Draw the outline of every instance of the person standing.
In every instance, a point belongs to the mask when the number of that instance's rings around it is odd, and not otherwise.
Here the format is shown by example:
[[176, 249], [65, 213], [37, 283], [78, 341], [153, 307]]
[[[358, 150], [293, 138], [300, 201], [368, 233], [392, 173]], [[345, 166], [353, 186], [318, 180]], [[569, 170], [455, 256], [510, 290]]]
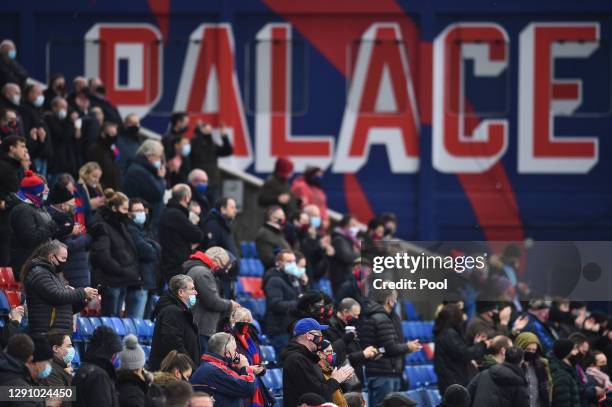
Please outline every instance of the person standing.
[[552, 380], [552, 392], [551, 407], [581, 407], [580, 398], [579, 384], [575, 369], [578, 359], [579, 350], [572, 340], [568, 339], [558, 339], [553, 343], [552, 350], [548, 355]]
[[150, 405], [152, 400], [148, 397], [149, 389], [153, 381], [153, 375], [144, 369], [145, 363], [145, 355], [144, 351], [138, 342], [138, 338], [134, 334], [129, 334], [123, 340], [123, 350], [117, 354], [120, 364], [115, 385], [119, 395], [119, 403], [121, 407], [135, 406], [144, 407]]
[[101, 169], [101, 175], [100, 182], [103, 188], [111, 188], [117, 191], [121, 185], [121, 172], [116, 162], [119, 153], [116, 146], [117, 134], [117, 125], [110, 122], [104, 122], [101, 127], [100, 132], [97, 138], [89, 147], [87, 151], [87, 161], [97, 162]]
[[275, 205], [280, 205], [289, 218], [298, 212], [298, 208], [297, 201], [291, 190], [289, 179], [293, 173], [294, 165], [291, 160], [280, 156], [276, 161], [273, 174], [268, 177], [260, 190], [258, 198], [258, 205], [264, 208]]
[[255, 242], [258, 255], [266, 270], [274, 266], [276, 258], [276, 253], [282, 250], [290, 250], [292, 246], [284, 239], [283, 230], [286, 219], [283, 209], [279, 206], [270, 206], [266, 212], [266, 223], [258, 229], [256, 236]]
[[529, 407], [550, 407], [551, 392], [550, 373], [548, 366], [549, 362], [543, 355], [541, 345], [536, 335], [530, 332], [524, 332], [515, 337], [515, 345], [524, 350], [524, 360], [523, 367], [528, 385], [529, 403]]

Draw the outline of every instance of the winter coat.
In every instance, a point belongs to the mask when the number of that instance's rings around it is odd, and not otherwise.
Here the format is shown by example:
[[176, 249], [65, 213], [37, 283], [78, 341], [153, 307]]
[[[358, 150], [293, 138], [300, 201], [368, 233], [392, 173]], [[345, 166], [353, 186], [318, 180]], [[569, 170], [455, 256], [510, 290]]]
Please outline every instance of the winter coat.
[[117, 378], [115, 384], [118, 394], [120, 407], [144, 407], [149, 405], [151, 401], [148, 395], [150, 385], [150, 381], [145, 377], [145, 381], [131, 370], [122, 369], [117, 371]]
[[334, 293], [340, 285], [343, 282], [351, 276], [352, 272], [353, 262], [359, 257], [360, 253], [355, 249], [352, 241], [343, 234], [338, 231], [334, 231], [332, 234], [331, 243], [335, 250], [335, 255], [331, 258], [330, 267], [330, 279]]
[[358, 321], [350, 321], [346, 323], [336, 316], [330, 318], [328, 330], [323, 331], [324, 337], [332, 343], [333, 348], [337, 355], [337, 365], [341, 366], [344, 360], [347, 359], [355, 370], [358, 379], [363, 385], [364, 381], [363, 367], [366, 361], [362, 348], [358, 339], [353, 335], [346, 333], [346, 326], [356, 326]]
[[283, 231], [267, 223], [266, 222], [257, 232], [255, 242], [258, 255], [266, 270], [275, 266], [276, 259], [276, 254], [281, 250], [290, 250], [291, 247], [284, 237]]
[[221, 181], [220, 172], [218, 165], [218, 157], [226, 157], [233, 154], [233, 148], [227, 135], [222, 135], [222, 145], [220, 146], [214, 142], [211, 134], [203, 134], [197, 129], [191, 141], [191, 152], [189, 157], [191, 162], [192, 169], [198, 168], [207, 172], [210, 187], [218, 187]]
[[268, 335], [282, 335], [287, 333], [287, 330], [293, 319], [289, 312], [297, 307], [297, 300], [301, 292], [299, 281], [294, 277], [290, 276], [276, 268], [272, 268], [265, 272], [263, 279], [263, 287], [266, 298], [266, 310], [265, 317], [267, 332]]
[[544, 354], [545, 354], [551, 351], [555, 340], [558, 339], [558, 335], [554, 329], [546, 323], [540, 322], [535, 315], [529, 313], [529, 322], [523, 330], [523, 332], [531, 332], [535, 334], [538, 338], [542, 346], [542, 350]]
[[4, 193], [12, 192], [16, 193], [20, 187], [20, 183], [24, 176], [24, 169], [19, 161], [9, 156], [5, 152], [0, 152], [0, 175]]
[[473, 406], [529, 407], [529, 397], [527, 389], [527, 382], [523, 373], [519, 366], [507, 363], [501, 363], [493, 366], [474, 377], [467, 387], [470, 393]]
[[333, 378], [326, 380], [320, 367], [318, 364], [319, 358], [317, 354], [312, 352], [302, 345], [294, 341], [290, 341], [286, 348], [281, 352], [280, 356], [283, 362], [283, 405], [288, 406], [297, 406], [301, 396], [306, 393], [315, 393], [323, 397], [326, 402], [332, 402], [333, 394], [335, 391], [340, 389], [340, 384]]
[[108, 206], [103, 206], [96, 211], [90, 230], [93, 240], [91, 251], [91, 260], [93, 271], [93, 280], [95, 284], [101, 284], [107, 287], [142, 286], [143, 282], [140, 273], [136, 248], [127, 228], [128, 216], [112, 211]]
[[162, 214], [159, 229], [160, 244], [162, 249], [161, 256], [161, 268], [163, 277], [166, 282], [172, 277], [182, 272], [182, 265], [189, 257], [192, 252], [191, 244], [201, 243], [202, 237], [202, 233], [199, 227], [193, 224], [189, 219], [189, 210], [171, 198]]
[[201, 222], [201, 226], [204, 220], [204, 219], [209, 213], [212, 207], [210, 202], [205, 193], [199, 193], [193, 185], [188, 184], [190, 188], [192, 195], [192, 201], [197, 202], [201, 209], [201, 216], [200, 214]]
[[91, 199], [98, 197], [104, 197], [103, 192], [99, 184], [96, 189], [91, 188], [86, 185], [82, 180], [79, 180], [76, 185], [77, 187], [77, 193], [81, 200], [82, 204], [82, 209], [85, 220], [85, 226], [89, 227], [92, 221], [95, 212], [90, 203]]
[[203, 248], [209, 248], [215, 246], [221, 247], [238, 257], [239, 253], [234, 239], [232, 235], [231, 225], [228, 220], [223, 217], [222, 214], [215, 209], [212, 209], [201, 224], [202, 230], [204, 236], [203, 241]]
[[73, 324], [73, 314], [80, 312], [85, 305], [86, 294], [84, 288], [67, 288], [68, 282], [58, 274], [55, 266], [45, 259], [34, 259], [31, 263], [24, 282], [28, 308], [28, 322], [30, 334], [38, 334], [45, 333], [52, 329], [65, 332], [71, 336]]
[[97, 357], [85, 357], [82, 364], [75, 374], [72, 381], [72, 385], [79, 389], [76, 392], [76, 401], [71, 404], [75, 407], [120, 407], [119, 403], [118, 394], [114, 384], [116, 377], [115, 369], [110, 361], [106, 359]]
[[149, 361], [149, 368], [153, 371], [159, 370], [161, 362], [166, 355], [172, 350], [176, 350], [189, 356], [197, 366], [200, 356], [200, 350], [197, 329], [193, 321], [193, 315], [189, 308], [180, 300], [168, 292], [162, 295], [153, 312], [152, 318], [155, 319], [155, 324]]
[[119, 190], [121, 185], [121, 172], [117, 163], [115, 153], [111, 147], [116, 140], [115, 138], [102, 138], [99, 136], [96, 141], [90, 145], [87, 151], [87, 161], [92, 161], [96, 162], [100, 165], [102, 172], [100, 182], [104, 188], [112, 188], [115, 190]]
[[48, 171], [53, 174], [68, 173], [75, 177], [78, 175], [78, 169], [75, 132], [74, 122], [68, 117], [62, 120], [55, 114], [52, 113], [45, 116], [45, 122], [49, 131], [48, 138], [50, 136], [53, 153], [48, 165]]
[[197, 326], [199, 335], [211, 336], [217, 331], [217, 327], [220, 317], [224, 315], [229, 315], [232, 308], [230, 300], [225, 299], [220, 296], [220, 292], [222, 291], [220, 282], [216, 277], [214, 273], [206, 264], [199, 260], [195, 259], [189, 259], [183, 265], [183, 273], [189, 276], [193, 279], [197, 295], [197, 301], [192, 310], [194, 318], [194, 322]]
[[23, 88], [25, 87], [26, 81], [29, 76], [28, 73], [22, 65], [15, 59], [12, 59], [4, 53], [0, 55], [0, 87], [8, 83], [14, 83], [18, 85]]
[[[266, 180], [259, 192], [258, 201], [259, 206], [266, 208], [273, 205], [280, 205], [283, 209], [288, 219], [294, 214], [298, 212], [298, 204], [296, 198], [293, 194], [290, 186], [287, 180], [281, 178], [273, 174], [266, 179]], [[283, 194], [290, 194], [290, 201], [286, 204], [281, 204], [278, 200], [279, 196]]]
[[434, 369], [438, 379], [438, 386], [440, 394], [444, 394], [445, 389], [452, 384], [459, 384], [465, 387], [469, 381], [469, 368], [471, 361], [481, 358], [484, 354], [486, 349], [485, 343], [483, 342], [468, 346], [458, 331], [452, 328], [448, 328], [439, 333], [435, 338]]
[[409, 353], [408, 346], [404, 340], [401, 330], [401, 323], [397, 315], [393, 312], [389, 313], [381, 304], [368, 300], [365, 304], [360, 318], [359, 329], [359, 338], [361, 346], [365, 348], [369, 346], [373, 346], [377, 348], [385, 347], [385, 353], [382, 358], [375, 360], [365, 360], [366, 372], [367, 376], [390, 376], [401, 377], [403, 370], [403, 356]]
[[117, 162], [121, 171], [125, 174], [132, 162], [136, 156], [136, 153], [141, 144], [141, 142], [138, 135], [134, 136], [129, 136], [125, 134], [119, 134], [117, 138], [117, 147], [119, 151], [119, 156]]
[[327, 199], [325, 191], [318, 185], [308, 183], [303, 176], [296, 177], [291, 186], [291, 190], [296, 198], [300, 203], [300, 208], [312, 204], [316, 205], [320, 211], [321, 220], [327, 220], [329, 216], [327, 208]]
[[363, 306], [365, 300], [361, 290], [357, 284], [356, 278], [352, 274], [345, 279], [338, 287], [334, 292], [334, 298], [337, 303], [346, 298], [353, 298]]
[[[39, 159], [49, 159], [53, 156], [53, 152], [50, 133], [44, 121], [42, 107], [37, 107], [28, 101], [27, 100], [23, 100], [19, 109], [19, 114], [21, 118], [21, 122], [23, 127], [23, 134], [26, 139], [29, 154], [32, 160]], [[46, 133], [45, 141], [41, 141], [38, 137], [35, 141], [29, 136], [31, 128], [44, 128]]]
[[132, 221], [128, 221], [127, 227], [135, 247], [138, 259], [140, 272], [143, 280], [143, 289], [152, 290], [157, 288], [157, 284], [156, 269], [161, 256], [161, 248], [158, 243], [148, 236], [144, 229]]
[[28, 201], [24, 201], [18, 200], [16, 206], [10, 211], [11, 241], [11, 266], [14, 272], [18, 275], [22, 266], [35, 249], [43, 243], [55, 237], [58, 229], [56, 224], [45, 208], [38, 208]]
[[124, 174], [123, 185], [123, 192], [130, 198], [140, 198], [145, 200], [151, 207], [151, 221], [153, 230], [157, 231], [163, 207], [163, 198], [166, 184], [164, 179], [158, 175], [158, 171], [145, 157], [135, 157]]
[[[28, 369], [24, 363], [12, 357], [2, 350], [0, 353], [0, 386], [21, 387], [36, 387], [37, 385], [33, 380]], [[46, 404], [43, 402], [19, 402], [19, 404], [7, 402], [0, 405], [13, 406], [18, 405], [22, 407], [41, 407]]]
[[210, 353], [205, 353], [202, 357], [202, 362], [198, 369], [191, 376], [190, 381], [195, 391], [202, 391], [207, 393], [214, 397], [216, 407], [243, 407], [243, 398], [250, 398], [256, 390], [256, 379], [251, 367], [244, 367], [238, 370], [228, 367], [231, 362], [229, 359]]
[[552, 383], [553, 391], [551, 405], [553, 407], [581, 407], [580, 399], [579, 386], [574, 367], [557, 358], [554, 355], [550, 354], [548, 356], [552, 378]]
[[507, 326], [502, 326], [492, 321], [488, 321], [484, 319], [484, 318], [477, 314], [469, 321], [467, 325], [465, 334], [466, 342], [471, 343], [474, 339], [477, 334], [481, 332], [487, 333], [488, 337], [492, 338], [499, 335], [510, 337], [510, 332]]
[[[67, 387], [71, 385], [72, 379], [72, 375], [66, 372], [67, 365], [63, 360], [58, 357], [54, 355], [51, 364], [52, 370], [49, 376], [45, 379], [41, 379], [40, 382], [41, 385], [46, 386]], [[69, 406], [71, 402], [63, 401], [61, 406]]]

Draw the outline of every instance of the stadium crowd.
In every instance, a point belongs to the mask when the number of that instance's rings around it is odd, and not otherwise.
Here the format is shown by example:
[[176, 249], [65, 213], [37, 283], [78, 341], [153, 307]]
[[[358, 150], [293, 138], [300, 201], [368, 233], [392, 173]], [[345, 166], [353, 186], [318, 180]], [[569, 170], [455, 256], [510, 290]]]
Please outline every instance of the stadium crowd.
[[[52, 76], [45, 88], [29, 80], [25, 69], [17, 62], [15, 45], [7, 39], [0, 44], [0, 265], [11, 268], [21, 297], [5, 317], [0, 338], [0, 386], [76, 386], [76, 401], [47, 400], [46, 405], [103, 406], [171, 406], [270, 407], [280, 399], [267, 387], [268, 364], [261, 351], [264, 342], [273, 346], [282, 368], [282, 402], [285, 407], [321, 406], [362, 407], [419, 405], [405, 393], [410, 385], [403, 374], [410, 354], [433, 350], [433, 364], [443, 406], [587, 407], [608, 405], [611, 385], [607, 363], [612, 347], [612, 322], [606, 313], [589, 309], [590, 304], [543, 298], [520, 281], [520, 254], [514, 246], [490, 258], [486, 272], [467, 279], [462, 294], [437, 306], [432, 345], [405, 336], [402, 322], [407, 312], [394, 289], [368, 293], [371, 269], [361, 246], [377, 241], [392, 241], [397, 228], [396, 216], [387, 212], [369, 221], [365, 231], [350, 213], [337, 222], [329, 218], [322, 170], [313, 166], [295, 177], [292, 161], [280, 157], [257, 198], [266, 215], [255, 239], [256, 252], [265, 269], [259, 289], [265, 294], [265, 310], [258, 321], [237, 295], [243, 249], [234, 237], [232, 224], [237, 214], [237, 201], [222, 194], [218, 157], [231, 156], [233, 149], [225, 130], [218, 141], [208, 123], [191, 123], [188, 113], [175, 112], [161, 141], [142, 136], [138, 116], [129, 113], [124, 119], [106, 95], [100, 78], [75, 77], [69, 87], [63, 75]], [[120, 336], [109, 326], [98, 326], [84, 348], [80, 364], [75, 368], [77, 314], [154, 320], [149, 356], [135, 334]], [[497, 302], [476, 295], [486, 285], [498, 289]]]

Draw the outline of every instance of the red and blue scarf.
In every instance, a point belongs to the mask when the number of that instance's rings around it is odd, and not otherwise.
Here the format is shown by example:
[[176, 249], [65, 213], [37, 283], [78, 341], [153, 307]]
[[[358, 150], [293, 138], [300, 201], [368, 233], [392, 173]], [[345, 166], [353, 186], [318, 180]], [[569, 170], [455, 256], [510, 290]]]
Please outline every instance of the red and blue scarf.
[[[248, 332], [244, 334], [241, 332], [235, 332], [235, 337], [242, 345], [246, 352], [245, 356], [248, 360], [250, 365], [257, 365], [261, 363], [261, 358], [257, 344], [250, 336]], [[264, 398], [262, 391], [263, 382], [259, 376], [256, 376], [257, 387], [251, 399], [251, 407], [265, 407]]]

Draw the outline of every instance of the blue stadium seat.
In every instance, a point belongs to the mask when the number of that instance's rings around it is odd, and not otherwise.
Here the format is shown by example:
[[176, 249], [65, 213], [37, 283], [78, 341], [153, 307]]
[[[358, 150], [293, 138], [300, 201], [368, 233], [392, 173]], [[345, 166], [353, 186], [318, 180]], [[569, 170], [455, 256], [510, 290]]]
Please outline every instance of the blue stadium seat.
[[268, 362], [271, 364], [276, 364], [277, 362], [277, 356], [274, 347], [270, 346], [260, 346], [261, 356], [263, 360]]
[[250, 310], [254, 319], [260, 320], [264, 318], [265, 314], [265, 299], [248, 299], [240, 301], [241, 305]]
[[144, 342], [150, 341], [149, 329], [147, 324], [145, 323], [143, 319], [137, 318], [132, 318], [132, 321], [137, 333], [139, 340], [146, 341]]
[[130, 318], [122, 318], [121, 322], [122, 321], [125, 328], [126, 334], [126, 335], [131, 334], [138, 336], [138, 331], [134, 324], [133, 320]]
[[118, 336], [122, 338], [123, 337], [127, 335], [126, 329], [121, 319], [117, 317], [112, 317], [110, 318], [112, 325], [112, 326]]
[[333, 297], [333, 295], [331, 283], [329, 279], [325, 278], [321, 278], [316, 284], [316, 288], [331, 297]]
[[252, 258], [259, 259], [259, 258], [255, 242], [253, 241], [249, 241], [248, 244], [251, 256], [250, 254], [251, 259]]
[[150, 320], [144, 320], [144, 322], [148, 329], [148, 333], [149, 337], [153, 338], [154, 328], [154, 322]]
[[434, 340], [433, 333], [433, 331], [434, 321], [424, 321], [422, 324], [422, 331], [423, 329], [421, 340], [423, 342], [430, 342]]
[[429, 405], [434, 406], [438, 406], [442, 402], [442, 398], [438, 389], [433, 388], [431, 389], [426, 389], [425, 392]]
[[421, 318], [417, 313], [413, 303], [409, 300], [405, 300], [403, 303], [404, 305], [404, 309], [408, 320], [413, 321], [417, 321], [421, 320]]
[[11, 309], [8, 299], [5, 294], [3, 290], [0, 290], [0, 314], [4, 314], [5, 315], [9, 313]]
[[251, 276], [254, 274], [253, 273], [251, 265], [251, 259], [247, 258], [242, 258], [240, 261], [240, 266], [239, 275], [242, 276]]
[[149, 359], [151, 348], [151, 346], [147, 345], [142, 345], [142, 348], [145, 354], [145, 360], [148, 361]]
[[92, 326], [94, 332], [98, 327], [102, 326], [102, 322], [100, 318], [96, 317], [89, 317], [89, 320]]
[[241, 241], [240, 244], [241, 256], [244, 260], [244, 258], [249, 258], [250, 252], [250, 248], [247, 241]]
[[264, 382], [272, 391], [274, 395], [278, 395], [282, 393], [283, 385], [282, 373], [282, 369], [278, 368], [276, 369], [269, 369], [264, 376]]
[[422, 364], [427, 363], [426, 353], [422, 350], [420, 350], [420, 351], [412, 353], [406, 356], [406, 363], [410, 365], [418, 365]]
[[74, 346], [75, 351], [75, 355], [72, 361], [72, 365], [74, 369], [76, 369], [80, 366], [81, 360], [78, 347]]
[[77, 334], [75, 337], [76, 340], [83, 340], [88, 341], [93, 334], [94, 328], [88, 318], [79, 316], [77, 319]]
[[410, 390], [406, 392], [406, 395], [413, 400], [417, 402], [417, 406], [428, 406], [428, 405], [424, 396], [420, 390]]
[[414, 324], [414, 321], [402, 321], [402, 328], [404, 339], [409, 339], [411, 340], [416, 338], [416, 332]]
[[263, 263], [259, 259], [255, 258], [251, 260], [251, 268], [254, 274], [252, 275], [259, 277], [263, 277], [265, 270]]

